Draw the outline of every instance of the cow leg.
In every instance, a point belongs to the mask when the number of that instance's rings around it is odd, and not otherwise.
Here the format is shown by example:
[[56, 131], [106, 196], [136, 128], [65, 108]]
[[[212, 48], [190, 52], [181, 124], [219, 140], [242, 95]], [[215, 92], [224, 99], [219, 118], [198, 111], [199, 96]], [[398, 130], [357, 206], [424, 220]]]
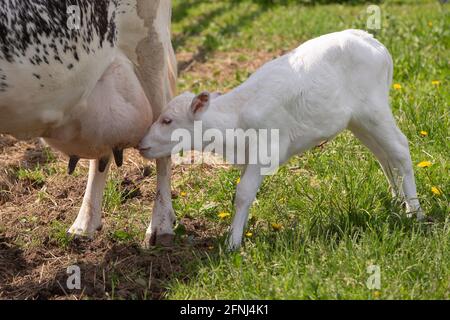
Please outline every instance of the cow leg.
[[102, 172], [99, 171], [100, 160], [90, 160], [89, 176], [87, 186], [81, 208], [75, 222], [69, 230], [68, 234], [75, 236], [87, 237], [92, 238], [96, 231], [100, 230], [102, 226], [102, 206], [103, 194], [106, 183], [110, 162], [107, 163], [106, 169]]
[[144, 243], [144, 247], [148, 248], [156, 245], [169, 246], [173, 244], [174, 236], [174, 232], [173, 228], [176, 221], [176, 217], [172, 206], [171, 187], [171, 157], [164, 158], [156, 160], [157, 168], [157, 189], [151, 222], [146, 234]]

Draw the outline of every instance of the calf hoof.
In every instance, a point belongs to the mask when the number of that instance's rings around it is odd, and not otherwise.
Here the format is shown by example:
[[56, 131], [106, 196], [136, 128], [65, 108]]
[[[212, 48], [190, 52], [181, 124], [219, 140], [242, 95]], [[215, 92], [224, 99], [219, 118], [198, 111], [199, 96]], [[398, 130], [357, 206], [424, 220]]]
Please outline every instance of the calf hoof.
[[227, 238], [226, 245], [227, 245], [226, 248], [227, 252], [234, 252], [238, 251], [241, 247], [242, 243], [242, 237], [235, 237], [235, 239], [231, 233]]
[[435, 221], [436, 220], [429, 216], [424, 216], [416, 219], [419, 220], [417, 221], [424, 223], [434, 223]]
[[149, 249], [156, 246], [167, 247], [172, 247], [174, 243], [175, 238], [175, 234], [157, 234], [157, 232], [153, 232], [152, 234], [147, 234], [144, 241], [143, 246], [145, 249]]
[[419, 222], [427, 223], [431, 223], [434, 222], [432, 217], [429, 216], [424, 214], [421, 210], [413, 212], [408, 212], [407, 215], [408, 218], [417, 218], [415, 219]]

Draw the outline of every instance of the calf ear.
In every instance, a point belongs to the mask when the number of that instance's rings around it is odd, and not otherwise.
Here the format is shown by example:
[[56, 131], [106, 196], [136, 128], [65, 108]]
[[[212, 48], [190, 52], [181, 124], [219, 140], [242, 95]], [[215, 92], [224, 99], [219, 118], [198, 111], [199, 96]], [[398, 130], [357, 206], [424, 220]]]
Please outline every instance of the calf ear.
[[211, 97], [209, 92], [202, 92], [202, 93], [195, 97], [192, 102], [191, 109], [194, 115], [196, 115], [206, 111], [210, 104]]

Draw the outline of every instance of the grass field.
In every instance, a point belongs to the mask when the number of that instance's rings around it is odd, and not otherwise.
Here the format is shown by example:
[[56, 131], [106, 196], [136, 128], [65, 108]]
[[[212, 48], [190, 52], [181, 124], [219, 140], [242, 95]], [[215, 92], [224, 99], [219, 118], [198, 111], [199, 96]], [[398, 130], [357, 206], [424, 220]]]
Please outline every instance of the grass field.
[[[409, 139], [420, 199], [424, 210], [435, 222], [420, 223], [406, 218], [400, 204], [390, 196], [387, 182], [374, 157], [348, 132], [326, 145], [294, 158], [275, 175], [266, 179], [251, 210], [251, 219], [242, 250], [235, 253], [224, 252], [223, 243], [233, 212], [233, 197], [239, 174], [238, 170], [223, 166], [175, 166], [174, 171], [174, 207], [182, 224], [177, 227], [177, 246], [169, 249], [159, 248], [144, 251], [140, 246], [148, 223], [155, 191], [155, 172], [153, 164], [144, 162], [135, 152], [130, 151], [124, 168], [114, 171], [109, 180], [104, 203], [105, 226], [96, 239], [90, 242], [69, 239], [65, 233], [77, 214], [87, 174], [86, 163], [73, 178], [65, 176], [66, 158], [33, 142], [17, 142], [7, 137], [0, 138], [0, 298], [107, 299], [450, 299], [450, 117], [449, 98], [450, 67], [450, 19], [448, 8], [437, 1], [417, 1], [397, 0], [380, 3], [382, 15], [381, 29], [375, 35], [391, 51], [395, 64], [392, 106], [400, 127]], [[173, 38], [180, 66], [179, 91], [227, 91], [241, 83], [263, 63], [292, 49], [308, 39], [327, 33], [348, 28], [366, 28], [368, 3], [339, 4], [329, 0], [317, 5], [299, 1], [227, 1], [175, 0], [174, 4]], [[64, 288], [67, 266], [78, 264], [83, 272], [83, 290], [71, 292]], [[366, 268], [375, 265], [381, 269], [381, 289], [367, 289], [366, 282], [370, 275]], [[429, 160], [430, 166], [422, 168], [417, 164]]]

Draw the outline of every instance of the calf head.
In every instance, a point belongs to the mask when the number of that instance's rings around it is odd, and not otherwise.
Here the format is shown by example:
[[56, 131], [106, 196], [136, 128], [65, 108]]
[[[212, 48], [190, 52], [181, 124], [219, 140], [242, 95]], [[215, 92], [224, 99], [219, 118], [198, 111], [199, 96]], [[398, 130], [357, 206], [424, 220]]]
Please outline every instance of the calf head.
[[[200, 120], [203, 115], [208, 109], [210, 105], [211, 99], [218, 95], [204, 92], [196, 96], [193, 93], [187, 92], [172, 100], [156, 122], [152, 126], [150, 130], [141, 142], [139, 148], [143, 156], [150, 159], [155, 158], [167, 157], [174, 153], [179, 142], [175, 139], [175, 134], [181, 130], [186, 130], [192, 138], [194, 135], [195, 122]], [[192, 140], [192, 144], [190, 150], [194, 149], [194, 144]]]

